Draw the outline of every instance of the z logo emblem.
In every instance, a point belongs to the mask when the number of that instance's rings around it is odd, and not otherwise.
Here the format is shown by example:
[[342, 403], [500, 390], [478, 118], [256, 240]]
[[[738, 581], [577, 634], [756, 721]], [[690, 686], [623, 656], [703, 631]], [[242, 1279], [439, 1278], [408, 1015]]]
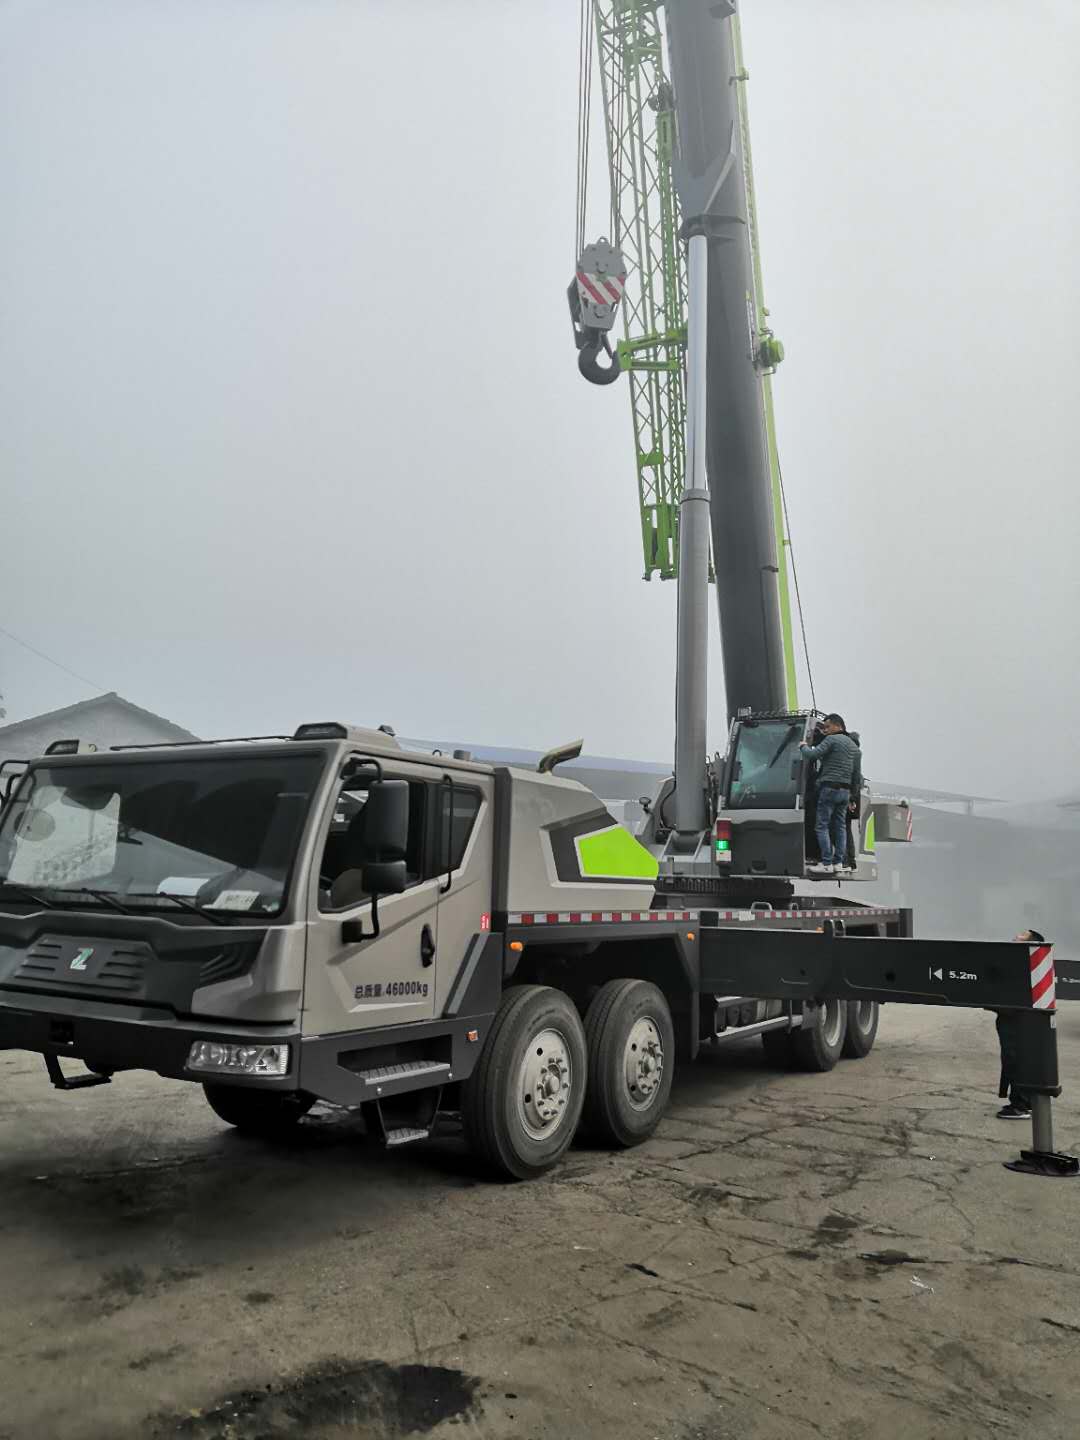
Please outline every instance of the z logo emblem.
[[88, 960], [93, 956], [94, 952], [93, 947], [85, 947], [80, 949], [70, 963], [69, 969], [75, 971], [82, 971], [86, 970]]

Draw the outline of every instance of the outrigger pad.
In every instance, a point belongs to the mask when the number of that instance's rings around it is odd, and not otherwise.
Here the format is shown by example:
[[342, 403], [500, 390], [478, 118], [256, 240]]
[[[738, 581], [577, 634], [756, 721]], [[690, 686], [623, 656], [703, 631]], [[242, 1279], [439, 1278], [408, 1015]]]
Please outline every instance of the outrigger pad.
[[1080, 1172], [1080, 1161], [1076, 1156], [1054, 1152], [1021, 1151], [1021, 1159], [1004, 1163], [1006, 1168], [1018, 1173], [1029, 1174], [1051, 1178], [1076, 1178]]

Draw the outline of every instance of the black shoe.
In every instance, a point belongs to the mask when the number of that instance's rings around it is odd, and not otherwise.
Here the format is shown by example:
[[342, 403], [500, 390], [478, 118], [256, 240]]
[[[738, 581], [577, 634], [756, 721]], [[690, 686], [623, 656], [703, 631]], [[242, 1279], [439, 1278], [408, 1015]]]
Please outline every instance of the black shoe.
[[1010, 1102], [997, 1112], [997, 1118], [1008, 1120], [1023, 1120], [1030, 1119], [1031, 1115], [1031, 1111], [1030, 1107], [1020, 1106]]

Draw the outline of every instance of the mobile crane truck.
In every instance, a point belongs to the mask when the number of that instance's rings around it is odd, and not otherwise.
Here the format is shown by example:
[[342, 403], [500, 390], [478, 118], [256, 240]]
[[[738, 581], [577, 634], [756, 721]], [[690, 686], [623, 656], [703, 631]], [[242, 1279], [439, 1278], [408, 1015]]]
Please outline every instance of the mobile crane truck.
[[[57, 1089], [103, 1086], [129, 1068], [197, 1082], [223, 1121], [268, 1136], [293, 1126], [317, 1100], [358, 1108], [391, 1147], [426, 1138], [445, 1112], [460, 1113], [470, 1145], [495, 1172], [523, 1180], [550, 1169], [580, 1131], [601, 1143], [631, 1147], [654, 1132], [668, 1102], [675, 1065], [718, 1036], [760, 1033], [772, 1056], [821, 1071], [871, 1050], [882, 1000], [1019, 1010], [1023, 1087], [1034, 1095], [1033, 1146], [1014, 1166], [1037, 1174], [1076, 1174], [1077, 1160], [1053, 1151], [1050, 1098], [1058, 1093], [1051, 947], [913, 939], [910, 911], [861, 905], [815, 886], [804, 895], [806, 773], [798, 748], [818, 717], [790, 706], [763, 375], [777, 355], [760, 326], [748, 211], [748, 159], [733, 7], [722, 0], [668, 0], [665, 11], [672, 80], [663, 75], [657, 4], [595, 0], [597, 32], [612, 54], [656, 66], [655, 126], [670, 136], [688, 258], [687, 325], [616, 353], [611, 369], [660, 345], [665, 378], [685, 391], [686, 471], [676, 518], [657, 505], [651, 543], [677, 555], [679, 595], [676, 765], [639, 837], [620, 826], [587, 788], [554, 772], [581, 744], [550, 751], [535, 771], [403, 750], [391, 731], [310, 722], [291, 735], [83, 753], [77, 739], [56, 742], [13, 779], [0, 822], [0, 1047], [40, 1053]], [[731, 730], [726, 756], [707, 762], [705, 665], [711, 526]], [[598, 379], [614, 304], [575, 317], [584, 374]], [[655, 47], [643, 46], [642, 25], [655, 27]]]

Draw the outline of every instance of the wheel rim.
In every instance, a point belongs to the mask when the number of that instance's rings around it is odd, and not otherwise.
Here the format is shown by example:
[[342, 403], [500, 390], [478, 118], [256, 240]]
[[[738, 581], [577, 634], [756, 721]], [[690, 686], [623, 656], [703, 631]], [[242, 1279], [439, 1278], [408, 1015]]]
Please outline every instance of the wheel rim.
[[833, 1047], [840, 1043], [844, 1017], [844, 1012], [841, 1001], [836, 1000], [826, 1002], [822, 1022], [822, 1037], [827, 1046]]
[[849, 1003], [849, 1024], [863, 1034], [869, 1033], [873, 1023], [874, 1009], [874, 1002], [860, 1002], [853, 1004]]
[[643, 1016], [634, 1023], [628, 1035], [624, 1052], [624, 1076], [629, 1102], [635, 1110], [642, 1111], [654, 1103], [660, 1091], [664, 1067], [664, 1060], [662, 1036], [655, 1020], [649, 1016]]
[[565, 1036], [556, 1029], [544, 1029], [532, 1037], [523, 1056], [519, 1073], [519, 1111], [522, 1124], [527, 1134], [534, 1140], [545, 1140], [560, 1127], [566, 1115], [574, 1078], [570, 1048]]

